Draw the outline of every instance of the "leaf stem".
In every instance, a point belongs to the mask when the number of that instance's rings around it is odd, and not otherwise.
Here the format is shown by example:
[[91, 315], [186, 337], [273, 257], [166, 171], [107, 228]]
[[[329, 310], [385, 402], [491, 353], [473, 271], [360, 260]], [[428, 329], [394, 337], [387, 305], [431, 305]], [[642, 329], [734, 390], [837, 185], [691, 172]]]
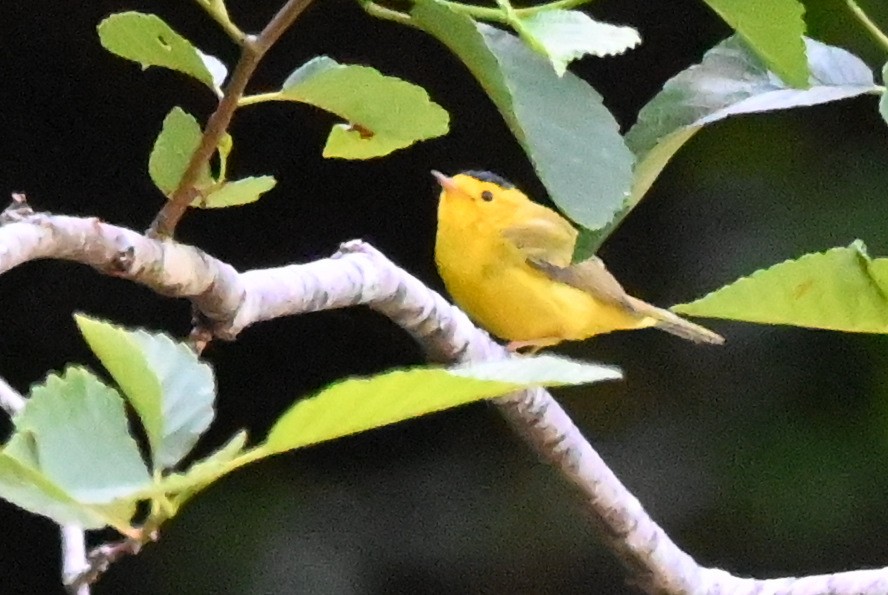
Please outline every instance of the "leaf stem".
[[261, 60], [267, 52], [296, 19], [310, 4], [312, 0], [288, 0], [269, 22], [257, 37], [247, 36], [243, 39], [241, 55], [230, 80], [216, 109], [209, 118], [200, 143], [193, 155], [177, 189], [173, 193], [169, 201], [160, 209], [148, 231], [150, 237], [171, 237], [178, 223], [188, 207], [197, 195], [195, 184], [202, 168], [208, 163], [227, 129], [242, 97], [249, 81]]
[[521, 8], [512, 8], [510, 5], [509, 10], [502, 8], [490, 8], [448, 0], [438, 0], [438, 3], [447, 6], [457, 12], [478, 19], [511, 24], [510, 16], [515, 17], [526, 18], [542, 12], [560, 9], [570, 9], [587, 3], [592, 0], [560, 0], [536, 6]]
[[846, 0], [846, 4], [854, 15], [860, 22], [870, 33], [879, 44], [888, 52], [888, 37], [868, 16], [860, 7], [855, 0]]
[[236, 44], [242, 46], [247, 36], [231, 20], [222, 2], [213, 2], [213, 0], [195, 0], [197, 4], [203, 8], [208, 14]]
[[556, 1], [541, 5], [523, 8], [515, 9], [515, 12], [520, 16], [526, 18], [542, 12], [554, 10], [565, 10], [577, 7], [592, 1], [590, 0], [556, 0]]
[[508, 17], [501, 8], [492, 8], [484, 7], [447, 0], [438, 0], [438, 3], [444, 5], [457, 12], [473, 18], [504, 23], [508, 23]]
[[238, 107], [243, 107], [265, 102], [282, 100], [281, 92], [270, 92], [268, 93], [264, 93], [242, 96], [238, 101]]
[[547, 55], [546, 49], [540, 43], [531, 33], [525, 25], [520, 16], [508, 0], [496, 0], [502, 11], [506, 20], [505, 22], [510, 25], [524, 42], [525, 44], [536, 52], [542, 55]]
[[405, 13], [387, 8], [371, 1], [361, 1], [359, 3], [365, 11], [372, 16], [386, 20], [389, 20], [404, 25], [411, 26], [415, 26], [412, 21], [411, 17]]

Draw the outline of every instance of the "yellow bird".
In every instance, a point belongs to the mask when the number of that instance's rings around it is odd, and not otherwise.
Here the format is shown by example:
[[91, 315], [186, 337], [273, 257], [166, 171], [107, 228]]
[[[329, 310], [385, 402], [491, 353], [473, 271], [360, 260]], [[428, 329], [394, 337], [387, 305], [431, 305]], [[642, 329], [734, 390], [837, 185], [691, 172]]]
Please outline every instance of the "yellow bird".
[[467, 171], [451, 177], [432, 170], [442, 189], [439, 201], [435, 258], [439, 272], [451, 296], [475, 321], [498, 337], [509, 340], [509, 349], [514, 351], [528, 346], [533, 351], [568, 340], [578, 340], [613, 331], [654, 327], [695, 342], [721, 344], [725, 341], [717, 334], [627, 294], [598, 256], [571, 265], [577, 232], [568, 221], [552, 210], [534, 202], [507, 180], [491, 172]]

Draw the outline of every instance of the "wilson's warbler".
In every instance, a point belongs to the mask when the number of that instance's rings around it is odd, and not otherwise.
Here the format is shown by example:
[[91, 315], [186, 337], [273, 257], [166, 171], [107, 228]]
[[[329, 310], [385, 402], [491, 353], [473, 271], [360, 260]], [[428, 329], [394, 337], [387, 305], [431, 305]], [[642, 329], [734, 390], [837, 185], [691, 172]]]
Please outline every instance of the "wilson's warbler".
[[453, 299], [478, 323], [497, 336], [510, 341], [509, 348], [514, 351], [528, 346], [533, 351], [568, 340], [578, 340], [613, 331], [654, 327], [696, 342], [720, 344], [725, 340], [717, 334], [627, 294], [598, 257], [571, 265], [577, 232], [568, 221], [552, 210], [534, 202], [507, 180], [491, 172], [469, 171], [450, 177], [432, 170], [442, 188], [439, 201], [435, 257], [439, 272]]

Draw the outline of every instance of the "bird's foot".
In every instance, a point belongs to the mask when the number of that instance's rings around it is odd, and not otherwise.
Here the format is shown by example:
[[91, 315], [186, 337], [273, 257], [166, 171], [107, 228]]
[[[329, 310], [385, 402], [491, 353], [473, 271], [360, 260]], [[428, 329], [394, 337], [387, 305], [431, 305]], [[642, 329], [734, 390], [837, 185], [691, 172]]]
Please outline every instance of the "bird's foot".
[[520, 341], [511, 341], [505, 346], [509, 351], [521, 355], [534, 355], [542, 349], [548, 347], [555, 345], [561, 342], [562, 338], [552, 337], [544, 337], [544, 338]]

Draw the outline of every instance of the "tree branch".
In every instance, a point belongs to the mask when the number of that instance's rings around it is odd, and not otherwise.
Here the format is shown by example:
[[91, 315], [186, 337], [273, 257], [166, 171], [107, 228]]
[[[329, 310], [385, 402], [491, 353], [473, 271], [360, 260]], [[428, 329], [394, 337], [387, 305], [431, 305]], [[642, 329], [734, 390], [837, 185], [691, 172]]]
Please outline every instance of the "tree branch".
[[248, 36], [243, 39], [241, 54], [219, 104], [209, 118], [200, 142], [192, 157], [176, 189], [168, 202], [160, 210], [152, 223], [148, 233], [155, 237], [171, 237], [179, 221], [196, 196], [194, 185], [204, 165], [209, 162], [238, 107], [238, 101], [243, 95], [247, 85], [259, 63], [266, 53], [292, 23], [310, 4], [312, 0], [288, 0], [257, 37]]
[[2, 378], [0, 378], [0, 407], [11, 417], [20, 411], [24, 406], [26, 401], [23, 396], [14, 389]]
[[[89, 219], [29, 213], [19, 206], [0, 217], [7, 224], [0, 226], [0, 273], [37, 258], [53, 258], [81, 262], [106, 273], [141, 283], [166, 296], [189, 298], [209, 322], [215, 335], [231, 340], [250, 324], [283, 316], [363, 304], [389, 317], [418, 340], [432, 359], [443, 361], [474, 361], [507, 358], [512, 355], [473, 325], [463, 313], [369, 245], [359, 241], [345, 243], [333, 257], [311, 263], [241, 272], [195, 248], [167, 240], [153, 240], [130, 230]], [[737, 577], [719, 569], [702, 567], [676, 545], [617, 478], [556, 401], [543, 389], [523, 391], [493, 401], [523, 439], [581, 493], [586, 509], [608, 545], [624, 563], [634, 583], [651, 594], [811, 595], [821, 593], [856, 595], [888, 593], [888, 568], [795, 578], [759, 579]]]
[[[66, 587], [70, 586], [69, 593], [73, 595], [90, 595], [90, 589], [88, 584], [73, 585], [73, 582], [79, 574], [89, 567], [86, 556], [85, 532], [81, 527], [74, 525], [61, 526], [62, 582]], [[22, 410], [26, 403], [25, 398], [2, 378], [0, 378], [0, 406], [11, 416]]]
[[87, 559], [85, 537], [85, 532], [81, 527], [73, 525], [61, 526], [62, 570], [62, 580], [70, 595], [90, 595], [90, 583], [78, 581], [82, 573], [89, 569], [90, 565]]

